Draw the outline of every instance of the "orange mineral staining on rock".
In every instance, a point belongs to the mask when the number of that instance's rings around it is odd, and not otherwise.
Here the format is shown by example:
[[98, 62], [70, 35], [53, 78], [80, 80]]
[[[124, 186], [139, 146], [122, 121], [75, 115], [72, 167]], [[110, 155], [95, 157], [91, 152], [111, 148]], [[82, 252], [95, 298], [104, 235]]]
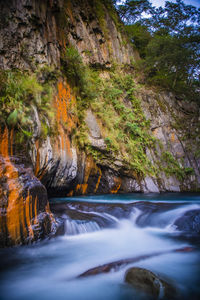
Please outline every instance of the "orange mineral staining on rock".
[[68, 97], [70, 96], [70, 91], [67, 91], [62, 82], [59, 82], [58, 85], [58, 96], [56, 97], [57, 115], [57, 121], [63, 121], [64, 123], [67, 122], [68, 117], [67, 112], [67, 106], [69, 99]]
[[88, 186], [88, 181], [91, 174], [96, 174], [98, 169], [92, 157], [90, 156], [89, 155], [86, 159], [85, 165], [84, 176], [84, 183], [82, 185], [82, 193], [85, 194], [86, 194]]
[[115, 177], [114, 176], [114, 181], [115, 183], [114, 188], [110, 191], [112, 194], [116, 194], [120, 188], [121, 186], [121, 178]]
[[83, 183], [79, 184], [76, 185], [75, 193], [76, 192], [78, 192], [84, 195], [85, 194], [87, 193], [88, 187], [88, 181], [90, 177], [95, 175], [95, 178], [97, 173], [99, 174], [99, 175], [93, 192], [96, 193], [98, 189], [102, 175], [102, 171], [101, 170], [96, 164], [91, 156], [87, 156], [86, 159], [85, 163], [84, 176]]
[[13, 156], [13, 142], [14, 130], [12, 127], [10, 134], [10, 155]]
[[10, 160], [9, 155], [9, 134], [8, 129], [9, 128], [5, 127], [4, 131], [0, 136], [0, 155], [2, 155], [4, 162], [4, 175], [7, 179], [7, 183], [9, 191], [8, 198], [7, 213], [6, 220], [8, 232], [10, 236], [13, 240], [17, 240], [20, 236], [20, 225], [19, 214], [22, 212], [20, 211], [21, 205], [21, 201], [22, 201], [19, 196], [19, 195], [21, 191], [21, 187], [18, 181], [18, 174], [17, 170], [13, 165]]
[[55, 98], [56, 118], [58, 129], [58, 139], [55, 144], [54, 148], [57, 153], [61, 152], [61, 156], [65, 155], [65, 153], [70, 157], [72, 157], [70, 138], [71, 131], [74, 127], [75, 128], [77, 120], [74, 120], [75, 117], [72, 116], [70, 112], [72, 107], [72, 105], [76, 106], [76, 101], [75, 97], [72, 92], [70, 86], [65, 82], [60, 81], [58, 84], [58, 93], [56, 97]]
[[96, 165], [92, 157], [90, 156], [89, 155], [86, 159], [85, 166], [84, 179], [84, 183], [87, 183], [91, 172], [96, 169]]
[[81, 184], [77, 184], [76, 187], [76, 192], [78, 192], [80, 190], [82, 185]]
[[38, 212], [38, 198], [37, 195], [34, 201], [34, 214], [35, 218], [34, 220], [34, 224], [35, 226], [38, 222], [37, 214]]
[[86, 194], [87, 188], [88, 188], [88, 184], [87, 183], [83, 183], [85, 184], [82, 184], [82, 191], [83, 195]]
[[48, 201], [45, 207], [45, 211], [49, 216], [52, 222], [56, 222], [54, 217], [50, 210], [49, 202]]
[[[20, 191], [20, 187], [18, 184], [17, 180], [17, 176], [18, 176], [16, 171], [10, 169], [9, 171], [8, 169], [6, 175], [12, 177], [12, 179], [8, 181], [9, 194], [8, 198], [7, 215], [6, 219], [7, 221], [7, 227], [9, 234], [10, 238], [15, 241], [17, 241], [20, 237], [20, 218], [19, 220], [20, 215], [21, 203], [23, 200], [19, 195]], [[24, 227], [23, 230], [24, 232]]]
[[[23, 186], [19, 179], [18, 171], [10, 159], [9, 152], [9, 145], [10, 147], [10, 153], [14, 154], [12, 149], [13, 137], [13, 131], [9, 132], [6, 126], [3, 132], [4, 133], [0, 133], [0, 150], [1, 160], [2, 164], [0, 169], [1, 171], [1, 175], [5, 176], [7, 187], [6, 193], [7, 197], [7, 204], [5, 208], [6, 212], [5, 217], [5, 230], [9, 240], [15, 244], [19, 243], [27, 237], [30, 239], [34, 238], [33, 230], [31, 225], [33, 216], [32, 213], [33, 207], [33, 200], [28, 190], [28, 195], [25, 197], [22, 196]], [[37, 216], [37, 209], [35, 212], [35, 216]], [[0, 214], [0, 218], [4, 218], [1, 216]]]
[[98, 180], [96, 184], [96, 186], [94, 192], [95, 194], [97, 192], [100, 182], [102, 176], [102, 172], [100, 168], [98, 168], [99, 174]]
[[8, 158], [8, 130], [6, 126], [2, 135], [0, 131], [0, 153], [4, 158]]
[[67, 197], [72, 197], [74, 192], [72, 189], [67, 195]]
[[173, 131], [171, 134], [171, 141], [173, 144], [176, 140], [175, 133]]
[[84, 195], [84, 193], [85, 195], [88, 187], [88, 184], [86, 183], [82, 183], [84, 184], [77, 184], [76, 188], [76, 192], [79, 192]]

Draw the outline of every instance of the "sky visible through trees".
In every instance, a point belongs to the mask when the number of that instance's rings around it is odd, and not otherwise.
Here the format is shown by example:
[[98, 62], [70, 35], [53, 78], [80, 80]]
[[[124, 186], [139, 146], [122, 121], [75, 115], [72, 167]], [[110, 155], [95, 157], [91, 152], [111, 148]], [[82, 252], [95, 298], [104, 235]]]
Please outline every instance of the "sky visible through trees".
[[[200, 7], [200, 0], [184, 0], [184, 3], [188, 5], [193, 5], [199, 7]], [[164, 6], [165, 2], [165, 0], [151, 0], [151, 1], [153, 5], [158, 7], [159, 6]], [[172, 2], [174, 2], [173, 0]]]
[[125, 27], [130, 40], [139, 52], [141, 59], [135, 67], [142, 73], [144, 82], [159, 86], [166, 89], [172, 90], [180, 97], [199, 101], [200, 80], [200, 8], [190, 5], [200, 2], [195, 0], [191, 1], [185, 0], [164, 1], [146, 0], [124, 0], [122, 3], [117, 2], [116, 7], [121, 18], [125, 24]]

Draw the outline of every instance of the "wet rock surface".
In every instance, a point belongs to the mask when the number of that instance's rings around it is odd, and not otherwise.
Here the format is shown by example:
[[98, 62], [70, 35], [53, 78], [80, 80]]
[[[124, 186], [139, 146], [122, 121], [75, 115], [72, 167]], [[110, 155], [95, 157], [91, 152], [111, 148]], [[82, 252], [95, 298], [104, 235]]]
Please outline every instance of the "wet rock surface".
[[27, 158], [18, 155], [17, 158], [13, 153], [12, 134], [5, 127], [3, 134], [0, 133], [0, 230], [0, 246], [3, 247], [23, 244], [27, 244], [36, 240], [43, 238], [49, 234], [54, 232], [55, 228], [55, 219], [50, 211], [46, 188], [35, 176], [32, 169], [29, 165], [25, 166], [22, 162], [27, 162]]
[[174, 224], [177, 228], [177, 229], [185, 232], [189, 234], [195, 234], [199, 235], [200, 233], [200, 210], [192, 210], [187, 212], [183, 215], [183, 216], [177, 219]]
[[[162, 279], [158, 279], [156, 275], [149, 271], [144, 269], [134, 267], [129, 269], [126, 274], [125, 279], [126, 282], [131, 284], [142, 291], [150, 294], [150, 295], [163, 298], [172, 297], [173, 294], [176, 294], [175, 289]], [[190, 252], [194, 250], [192, 247], [185, 247], [169, 251], [161, 251], [135, 257], [120, 260], [109, 263], [99, 266], [90, 269], [83, 273], [78, 276], [78, 278], [91, 276], [98, 275], [103, 273], [114, 272], [118, 271], [121, 268], [126, 266], [126, 265], [135, 263], [154, 257], [175, 252]]]
[[[186, 204], [182, 203], [181, 208], [178, 202], [172, 203], [140, 201], [132, 203], [95, 203], [78, 201], [72, 202], [68, 201], [64, 203], [58, 199], [54, 201], [53, 198], [50, 202], [50, 209], [59, 220], [64, 223], [64, 232], [69, 235], [78, 234], [91, 231], [96, 231], [105, 228], [114, 228], [117, 226], [121, 226], [121, 222], [128, 218], [128, 222], [134, 226], [141, 229], [150, 228], [155, 231], [160, 228], [160, 234], [164, 236], [169, 236], [169, 238], [177, 238], [181, 241], [188, 242], [195, 246], [199, 246], [199, 210], [191, 210]], [[179, 218], [179, 211], [184, 216]], [[173, 215], [172, 211], [176, 212], [176, 215]]]
[[[31, 168], [25, 168], [23, 164], [12, 163], [13, 172], [7, 173], [7, 169], [11, 167], [10, 162], [2, 162], [0, 157], [0, 166], [3, 175], [0, 180], [0, 222], [1, 226], [0, 237], [0, 246], [2, 247], [23, 244], [27, 244], [36, 240], [41, 239], [53, 232], [55, 229], [54, 217], [50, 211], [49, 206], [46, 188], [41, 183], [33, 174]], [[15, 161], [13, 157], [13, 161]]]
[[177, 292], [175, 288], [170, 284], [162, 279], [158, 276], [152, 272], [146, 269], [135, 267], [129, 269], [128, 270], [125, 275], [125, 281], [129, 284], [134, 288], [146, 294], [151, 298], [149, 299], [178, 299], [177, 296]]
[[[142, 201], [134, 203], [126, 204], [115, 203], [111, 204], [103, 203], [105, 204], [97, 203], [85, 203], [76, 201], [76, 202], [63, 203], [58, 200], [58, 203], [50, 202], [51, 209], [57, 216], [61, 216], [65, 214], [75, 219], [79, 219], [87, 218], [91, 219], [95, 216], [101, 219], [108, 217], [108, 215], [115, 217], [117, 219], [113, 219], [109, 222], [114, 223], [119, 219], [128, 218], [132, 216], [134, 221], [138, 226], [142, 227], [147, 225], [156, 225], [156, 214], [170, 210], [172, 208], [178, 207], [178, 204], [162, 203], [150, 203]], [[155, 223], [153, 224], [153, 219]]]

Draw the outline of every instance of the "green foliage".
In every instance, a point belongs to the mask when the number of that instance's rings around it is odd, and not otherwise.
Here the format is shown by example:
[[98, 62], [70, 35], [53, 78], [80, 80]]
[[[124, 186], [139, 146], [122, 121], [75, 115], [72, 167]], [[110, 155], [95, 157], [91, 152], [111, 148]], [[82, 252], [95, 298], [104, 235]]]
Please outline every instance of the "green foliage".
[[9, 115], [7, 119], [7, 122], [10, 127], [15, 127], [17, 123], [18, 119], [18, 111], [17, 109], [13, 109], [15, 110], [11, 113]]
[[104, 35], [105, 33], [106, 38], [108, 38], [108, 31], [106, 26], [105, 17], [105, 11], [103, 3], [103, 1], [98, 0], [94, 0], [94, 9], [96, 13], [96, 15], [99, 21], [100, 26], [103, 31]]
[[194, 174], [194, 170], [192, 168], [186, 167], [182, 167], [182, 166], [173, 156], [170, 152], [167, 151], [162, 153], [161, 160], [162, 162], [167, 164], [167, 166], [163, 168], [164, 171], [167, 176], [173, 176], [177, 177], [180, 181], [183, 181], [186, 177]]
[[50, 86], [50, 84], [54, 84], [58, 81], [57, 80], [61, 75], [61, 73], [59, 69], [55, 69], [55, 67], [48, 65], [43, 65], [37, 72], [37, 78], [40, 83], [48, 83], [48, 86]]
[[70, 47], [66, 48], [65, 53], [63, 53], [61, 63], [62, 61], [62, 69], [66, 77], [75, 85], [79, 84], [83, 85], [84, 74], [85, 72], [85, 68], [83, 64], [82, 59], [79, 54], [77, 49], [76, 49], [73, 47]]
[[192, 93], [194, 97], [194, 88], [196, 88], [196, 80], [193, 81], [194, 85], [193, 87], [189, 84], [190, 78], [187, 77], [191, 71], [195, 74], [195, 62], [192, 58], [194, 54], [192, 50], [188, 47], [185, 47], [185, 42], [181, 38], [177, 39], [176, 37], [164, 34], [166, 35], [159, 36], [161, 35], [154, 35], [154, 37], [149, 43], [146, 49], [146, 55], [143, 67], [145, 75], [149, 83], [152, 83], [174, 91], [179, 94], [184, 94], [188, 95]]
[[[75, 136], [75, 141], [80, 149], [84, 149], [87, 153], [92, 155], [97, 162], [104, 160], [111, 162], [115, 157], [119, 157], [129, 169], [133, 169], [140, 178], [147, 174], [155, 175], [156, 171], [147, 157], [146, 152], [146, 148], [152, 148], [155, 144], [155, 140], [151, 135], [149, 129], [149, 123], [144, 116], [139, 99], [136, 98], [134, 94], [136, 87], [131, 75], [124, 75], [118, 68], [113, 72], [107, 73], [107, 76], [99, 77], [99, 72], [84, 66], [86, 72], [85, 76], [89, 74], [86, 88], [92, 87], [90, 93], [95, 86], [94, 95], [89, 98], [86, 105], [85, 100], [86, 100], [84, 91], [80, 89], [78, 90], [80, 96], [77, 99], [77, 109], [79, 124]], [[102, 133], [107, 149], [102, 152], [92, 147], [88, 138], [88, 130], [84, 121], [85, 111], [89, 107], [92, 109], [99, 121], [102, 127]]]
[[50, 129], [48, 125], [43, 121], [41, 123], [41, 138], [45, 138], [43, 139], [47, 138], [47, 137], [50, 133]]
[[114, 151], [112, 150], [117, 151], [119, 150], [119, 147], [116, 142], [114, 136], [113, 138], [111, 134], [110, 136], [105, 138], [105, 142], [107, 146], [107, 149], [110, 151]]
[[117, 9], [119, 14], [121, 18], [125, 23], [126, 24], [135, 23], [141, 16], [143, 12], [148, 13], [150, 12], [152, 8], [151, 3], [147, 0], [125, 0], [127, 1], [123, 1], [123, 3], [119, 5], [117, 5]]
[[[190, 5], [186, 5], [183, 1], [179, 0], [175, 2], [165, 1], [165, 7], [152, 7], [149, 0], [144, 0], [134, 1], [132, 0], [127, 0], [117, 8], [126, 25], [126, 29], [130, 39], [137, 48], [143, 60], [138, 63], [137, 69], [143, 73], [143, 78], [144, 82], [162, 87], [166, 89], [174, 91], [179, 96], [194, 100], [199, 100], [199, 93], [200, 83], [199, 79], [200, 57], [200, 36], [199, 32], [200, 26], [200, 11], [195, 7]], [[144, 11], [148, 13], [148, 17], [141, 15]]]
[[32, 137], [32, 132], [30, 132], [26, 130], [22, 129], [22, 131], [25, 137], [30, 138]]
[[138, 22], [134, 24], [128, 25], [125, 26], [126, 31], [131, 42], [135, 45], [138, 50], [141, 57], [141, 58], [145, 58], [146, 54], [146, 48], [148, 44], [151, 40], [152, 38], [150, 33], [148, 30], [147, 26], [143, 25]]
[[99, 80], [98, 73], [89, 68], [88, 66], [84, 65], [81, 57], [77, 50], [73, 47], [68, 47], [70, 48], [66, 48], [66, 50], [62, 57], [62, 69], [64, 74], [67, 78], [70, 83], [77, 89], [77, 93], [80, 95], [81, 101], [79, 101], [79, 107], [82, 106], [82, 108], [86, 108], [89, 106], [89, 102], [96, 98], [98, 94], [98, 84]]
[[108, 33], [108, 29], [106, 25], [106, 12], [107, 12], [114, 22], [118, 30], [123, 30], [123, 23], [121, 22], [119, 17], [113, 4], [114, 4], [112, 0], [93, 0], [94, 10], [98, 19], [100, 26], [107, 40], [109, 38]]
[[87, 129], [85, 123], [83, 122], [81, 122], [81, 125], [77, 129], [74, 137], [75, 141], [79, 148], [80, 149], [87, 149], [85, 148], [89, 145]]
[[[112, 163], [117, 156], [128, 169], [132, 169], [139, 178], [143, 178], [147, 175], [157, 177], [159, 170], [163, 171], [169, 176], [174, 175], [181, 181], [187, 176], [192, 174], [192, 170], [187, 168], [183, 168], [174, 158], [169, 152], [165, 152], [162, 156], [161, 161], [154, 164], [147, 158], [146, 149], [155, 149], [157, 142], [155, 138], [151, 135], [149, 121], [145, 118], [140, 101], [135, 95], [137, 87], [131, 74], [124, 75], [118, 67], [106, 74], [106, 76], [100, 76], [98, 71], [84, 65], [76, 50], [70, 49], [67, 53], [68, 68], [67, 75], [69, 80], [80, 87], [77, 91], [79, 95], [77, 98], [77, 112], [79, 121], [79, 125], [74, 136], [74, 140], [80, 149], [84, 150], [87, 154], [91, 154], [96, 162], [106, 161]], [[93, 148], [88, 137], [88, 129], [84, 120], [85, 116], [85, 112], [88, 107], [92, 109], [101, 125], [101, 130], [107, 149], [103, 151]], [[73, 57], [77, 58], [73, 61]]]
[[104, 139], [108, 150], [111, 156], [116, 156], [121, 157], [125, 165], [127, 164], [129, 168], [134, 170], [139, 176], [143, 176], [147, 174], [155, 175], [154, 167], [151, 164], [146, 155], [146, 147], [153, 148], [156, 140], [149, 134], [149, 123], [144, 116], [139, 99], [134, 96], [135, 86], [131, 75], [125, 75], [118, 72], [110, 73], [111, 79], [102, 79], [101, 88], [101, 95], [99, 100], [91, 102], [91, 107], [101, 122], [102, 126], [102, 131], [104, 134]]
[[23, 73], [19, 70], [11, 71], [6, 71], [0, 70], [0, 77], [0, 115], [1, 125], [6, 125], [11, 128], [14, 128], [20, 131], [22, 135], [29, 139], [32, 135], [33, 126], [34, 126], [31, 116], [33, 113], [33, 106], [35, 106], [40, 114], [44, 117], [48, 117], [52, 110], [51, 106], [52, 92], [52, 88], [44, 80], [42, 85], [37, 77], [41, 76], [41, 71], [37, 74], [33, 74]]

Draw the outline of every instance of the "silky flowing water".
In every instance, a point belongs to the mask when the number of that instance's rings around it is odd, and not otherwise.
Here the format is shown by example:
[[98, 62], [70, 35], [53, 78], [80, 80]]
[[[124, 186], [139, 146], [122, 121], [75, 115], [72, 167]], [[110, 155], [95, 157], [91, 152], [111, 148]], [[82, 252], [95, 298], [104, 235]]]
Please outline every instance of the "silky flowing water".
[[[124, 282], [124, 276], [128, 268], [135, 266], [145, 268], [155, 273], [175, 286], [179, 293], [181, 299], [200, 299], [200, 243], [199, 234], [200, 222], [199, 218], [200, 204], [200, 195], [194, 194], [173, 194], [153, 195], [131, 194], [127, 195], [112, 195], [66, 198], [50, 199], [51, 208], [61, 225], [60, 234], [53, 238], [44, 240], [31, 245], [0, 250], [0, 300], [7, 300], [17, 299], [24, 300], [40, 299], [94, 300], [149, 299], [146, 295], [135, 290]], [[109, 272], [87, 277], [77, 277], [88, 270], [101, 265], [132, 257], [139, 258], [143, 255], [148, 257], [135, 262], [113, 269]], [[189, 213], [190, 217], [186, 220], [176, 221]], [[181, 248], [192, 250], [179, 252], [172, 251]]]

